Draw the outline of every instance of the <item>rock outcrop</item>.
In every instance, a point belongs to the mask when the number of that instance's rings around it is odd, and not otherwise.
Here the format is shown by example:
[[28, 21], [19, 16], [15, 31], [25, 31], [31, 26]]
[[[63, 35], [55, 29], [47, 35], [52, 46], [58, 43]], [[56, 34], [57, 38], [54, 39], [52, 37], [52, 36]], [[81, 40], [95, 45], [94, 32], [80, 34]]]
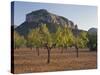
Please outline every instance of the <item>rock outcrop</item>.
[[15, 29], [16, 31], [22, 35], [27, 35], [30, 30], [39, 26], [42, 24], [46, 24], [50, 32], [55, 32], [58, 26], [62, 26], [60, 27], [66, 26], [70, 28], [75, 29], [75, 27], [74, 22], [73, 22], [70, 20], [62, 16], [59, 16], [55, 14], [51, 13], [44, 9], [40, 9], [40, 10], [33, 11], [30, 13], [26, 14], [26, 18], [25, 22], [24, 22]]

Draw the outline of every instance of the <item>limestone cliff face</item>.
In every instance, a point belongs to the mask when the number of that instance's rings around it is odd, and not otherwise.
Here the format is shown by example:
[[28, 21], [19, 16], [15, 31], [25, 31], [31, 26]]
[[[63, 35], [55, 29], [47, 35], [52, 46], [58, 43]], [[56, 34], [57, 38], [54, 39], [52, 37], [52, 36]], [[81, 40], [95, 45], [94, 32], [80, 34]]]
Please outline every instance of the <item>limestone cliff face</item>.
[[62, 26], [60, 27], [66, 26], [70, 28], [75, 29], [75, 26], [73, 22], [62, 16], [61, 16], [51, 13], [48, 11], [44, 9], [40, 9], [40, 10], [33, 11], [27, 14], [26, 13], [26, 18], [25, 22], [24, 22], [15, 29], [15, 30], [21, 34], [22, 35], [27, 35], [30, 30], [39, 26], [44, 23], [46, 24], [50, 32], [55, 32], [58, 26]]
[[66, 18], [64, 18], [64, 17], [53, 14], [44, 9], [39, 9], [41, 10], [34, 11], [30, 13], [29, 12], [26, 16], [26, 22], [43, 22], [52, 23], [64, 26], [65, 25], [67, 25], [69, 27], [74, 28], [74, 23]]

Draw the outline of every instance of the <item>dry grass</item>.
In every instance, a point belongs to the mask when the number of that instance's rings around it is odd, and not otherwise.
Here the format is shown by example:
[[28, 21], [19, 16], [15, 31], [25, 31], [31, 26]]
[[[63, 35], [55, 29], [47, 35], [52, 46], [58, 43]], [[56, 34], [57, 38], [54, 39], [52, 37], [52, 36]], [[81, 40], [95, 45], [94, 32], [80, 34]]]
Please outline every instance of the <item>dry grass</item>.
[[24, 49], [18, 49], [14, 50], [14, 73], [23, 73], [36, 72], [57, 71], [71, 70], [86, 69], [93, 69], [97, 68], [97, 53], [95, 52], [89, 52], [88, 49], [80, 49], [79, 52], [79, 56], [77, 59], [75, 49], [71, 48], [72, 49], [64, 50], [63, 54], [62, 52], [61, 54], [61, 49], [52, 49], [51, 54], [51, 59], [49, 64], [47, 64], [47, 50], [45, 49], [40, 49], [40, 55], [38, 56], [36, 51], [34, 48], [33, 50], [26, 48], [22, 48]]

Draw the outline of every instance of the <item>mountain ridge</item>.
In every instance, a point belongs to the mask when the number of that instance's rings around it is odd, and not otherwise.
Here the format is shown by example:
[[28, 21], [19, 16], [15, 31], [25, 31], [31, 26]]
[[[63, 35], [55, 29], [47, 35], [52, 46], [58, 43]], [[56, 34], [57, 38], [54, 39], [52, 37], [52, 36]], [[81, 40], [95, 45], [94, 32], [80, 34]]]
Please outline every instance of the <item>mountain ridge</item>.
[[73, 29], [73, 32], [75, 30], [75, 26], [76, 26], [73, 21], [70, 20], [62, 16], [57, 15], [50, 12], [45, 9], [38, 9], [40, 10], [33, 11], [27, 14], [26, 15], [26, 20], [20, 25], [16, 28], [14, 29], [20, 34], [26, 36], [29, 32], [31, 30], [40, 26], [42, 25], [40, 24], [46, 24], [50, 32], [55, 32], [57, 30], [58, 26], [62, 27], [66, 26], [72, 29]]

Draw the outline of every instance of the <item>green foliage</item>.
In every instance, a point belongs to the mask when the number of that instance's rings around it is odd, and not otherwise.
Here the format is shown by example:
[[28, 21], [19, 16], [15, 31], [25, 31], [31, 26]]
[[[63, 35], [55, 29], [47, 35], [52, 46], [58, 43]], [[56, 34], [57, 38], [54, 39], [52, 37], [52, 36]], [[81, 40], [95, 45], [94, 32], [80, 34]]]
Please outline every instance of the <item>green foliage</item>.
[[58, 28], [54, 36], [53, 36], [55, 40], [54, 41], [55, 44], [56, 42], [56, 46], [59, 47], [63, 46], [65, 44], [63, 44], [62, 31], [63, 31], [61, 27], [58, 27]]
[[45, 45], [43, 44], [47, 44], [50, 48], [52, 45], [52, 39], [47, 27], [46, 28], [46, 24], [42, 25], [41, 26], [41, 27], [34, 29], [31, 31], [30, 32], [27, 38], [27, 42], [28, 46], [33, 47], [41, 47]]
[[77, 36], [75, 41], [77, 46], [79, 47], [77, 48], [83, 48], [87, 47], [87, 45], [88, 41], [89, 41], [87, 36], [87, 32], [82, 32], [78, 35], [80, 36]]
[[41, 38], [39, 32], [39, 28], [37, 28], [32, 30], [31, 30], [27, 37], [27, 45], [32, 48], [33, 47], [40, 47], [41, 45]]
[[47, 44], [48, 47], [52, 47], [53, 41], [50, 33], [45, 23], [44, 26], [43, 24], [40, 28], [40, 30], [41, 34], [40, 32], [41, 37], [41, 41], [43, 45], [46, 44]]
[[91, 35], [92, 34], [88, 34], [88, 37], [89, 41], [88, 45], [91, 51], [93, 51], [97, 50], [97, 34]]
[[[56, 32], [54, 33], [50, 33], [46, 24], [42, 24], [41, 26], [37, 28], [30, 31], [27, 37], [27, 46], [31, 48], [33, 47], [37, 49], [38, 53], [39, 56], [39, 48], [41, 47], [45, 47], [47, 49], [48, 55], [47, 63], [51, 62], [50, 61], [50, 56], [51, 50], [55, 44], [57, 46], [55, 47], [60, 47], [65, 48], [70, 47], [75, 45], [77, 52], [77, 58], [78, 56], [78, 48], [82, 48], [87, 47], [88, 40], [87, 35], [87, 33], [86, 32], [82, 32], [78, 35], [75, 37], [73, 34], [71, 29], [67, 27], [60, 27], [60, 26], [58, 27]], [[20, 36], [19, 34], [15, 32], [14, 34], [16, 35], [14, 35], [15, 39], [14, 37], [15, 43], [15, 47], [21, 47], [26, 46], [26, 39], [25, 41], [24, 37]], [[91, 42], [93, 41], [94, 43], [93, 39]], [[95, 47], [95, 44], [94, 45]]]
[[[82, 48], [88, 47], [87, 46], [88, 41], [89, 41], [87, 36], [87, 32], [82, 32], [78, 35], [77, 36], [77, 37], [74, 36], [72, 32], [72, 30], [67, 27], [60, 27], [60, 26], [58, 27], [56, 32], [54, 33], [50, 33], [48, 29], [46, 24], [42, 24], [41, 26], [37, 28], [30, 31], [27, 37], [27, 46], [32, 47], [30, 48], [35, 47], [35, 48], [39, 47], [37, 48], [45, 46], [46, 43], [46, 46], [51, 47], [55, 44], [56, 44], [56, 47], [64, 47], [62, 48], [67, 47], [65, 48], [73, 46], [75, 43], [79, 49], [79, 47]], [[26, 41], [23, 36], [20, 36], [19, 34], [15, 32], [15, 39], [14, 37], [16, 47], [21, 47], [26, 45]], [[95, 42], [95, 43], [93, 46], [94, 47], [96, 46], [96, 42], [95, 40], [97, 39], [95, 38], [88, 37], [93, 40], [90, 42]]]
[[74, 36], [72, 32], [69, 28], [65, 28], [65, 31], [62, 33], [65, 33], [65, 47], [67, 45], [69, 47], [73, 45], [74, 41]]
[[69, 28], [65, 27], [64, 28], [58, 27], [58, 29], [56, 33], [55, 34], [55, 41], [58, 48], [59, 46], [62, 47], [66, 47], [71, 46], [74, 42], [74, 36], [72, 32]]
[[26, 41], [24, 37], [19, 35], [15, 30], [14, 33], [14, 48], [16, 48], [25, 47], [26, 45]]

